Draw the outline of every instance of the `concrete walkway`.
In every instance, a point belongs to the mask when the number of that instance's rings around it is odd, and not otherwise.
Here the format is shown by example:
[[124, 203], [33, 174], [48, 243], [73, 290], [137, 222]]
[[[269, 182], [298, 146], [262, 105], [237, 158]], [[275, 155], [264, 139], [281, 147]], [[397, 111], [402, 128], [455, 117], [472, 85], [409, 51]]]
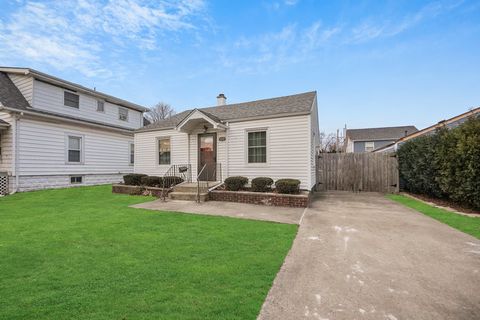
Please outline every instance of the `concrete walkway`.
[[304, 208], [291, 208], [267, 206], [237, 203], [214, 201], [210, 201], [198, 203], [191, 201], [172, 200], [168, 199], [165, 202], [160, 199], [150, 202], [134, 205], [131, 207], [153, 210], [157, 210], [178, 212], [208, 215], [225, 216], [237, 218], [268, 221], [291, 224], [298, 224], [305, 210]]
[[420, 213], [388, 200], [380, 194], [328, 193], [317, 197], [312, 207], [307, 210], [292, 248], [277, 276], [259, 315], [259, 319], [471, 319], [480, 319], [480, 241]]

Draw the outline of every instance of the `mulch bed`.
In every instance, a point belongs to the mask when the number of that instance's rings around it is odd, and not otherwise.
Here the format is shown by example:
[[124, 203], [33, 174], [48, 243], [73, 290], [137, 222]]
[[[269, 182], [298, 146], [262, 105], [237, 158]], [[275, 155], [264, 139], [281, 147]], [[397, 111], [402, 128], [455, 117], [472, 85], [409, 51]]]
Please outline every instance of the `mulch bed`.
[[418, 194], [409, 193], [405, 192], [405, 194], [424, 201], [432, 203], [438, 206], [443, 207], [450, 208], [454, 210], [462, 213], [473, 214], [478, 214], [480, 217], [480, 211], [478, 210], [473, 209], [464, 207], [450, 200], [436, 198], [424, 195]]

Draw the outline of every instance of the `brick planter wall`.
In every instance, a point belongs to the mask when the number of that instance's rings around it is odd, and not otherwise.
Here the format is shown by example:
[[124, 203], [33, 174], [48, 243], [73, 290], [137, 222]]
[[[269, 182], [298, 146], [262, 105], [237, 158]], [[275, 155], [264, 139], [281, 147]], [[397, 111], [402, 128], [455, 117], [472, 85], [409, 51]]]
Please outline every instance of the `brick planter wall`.
[[116, 185], [112, 185], [112, 192], [115, 193], [131, 195], [150, 195], [150, 194], [155, 197], [161, 197], [163, 188], [152, 187], [136, 186], [127, 185], [119, 184], [114, 184]]
[[234, 191], [214, 190], [209, 193], [209, 200], [218, 201], [223, 201], [244, 203], [290, 207], [308, 207], [310, 200], [310, 192], [303, 192], [297, 195], [270, 193], [264, 193], [244, 191]]
[[112, 184], [112, 192], [115, 193], [133, 195], [142, 195], [143, 191], [144, 191], [144, 187], [140, 186], [134, 186], [118, 184], [114, 184], [113, 186]]

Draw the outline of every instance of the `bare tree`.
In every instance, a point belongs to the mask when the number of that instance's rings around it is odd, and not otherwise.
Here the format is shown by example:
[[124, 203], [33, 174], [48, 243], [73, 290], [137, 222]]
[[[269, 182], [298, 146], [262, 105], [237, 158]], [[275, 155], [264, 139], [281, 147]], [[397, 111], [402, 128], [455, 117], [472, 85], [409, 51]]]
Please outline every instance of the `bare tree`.
[[339, 137], [336, 133], [331, 133], [327, 134], [324, 132], [320, 132], [320, 144], [319, 151], [323, 153], [333, 153], [342, 152], [343, 141], [343, 137]]
[[150, 110], [146, 112], [145, 116], [150, 122], [154, 123], [169, 118], [177, 112], [168, 104], [163, 102], [159, 102], [154, 106], [148, 109]]

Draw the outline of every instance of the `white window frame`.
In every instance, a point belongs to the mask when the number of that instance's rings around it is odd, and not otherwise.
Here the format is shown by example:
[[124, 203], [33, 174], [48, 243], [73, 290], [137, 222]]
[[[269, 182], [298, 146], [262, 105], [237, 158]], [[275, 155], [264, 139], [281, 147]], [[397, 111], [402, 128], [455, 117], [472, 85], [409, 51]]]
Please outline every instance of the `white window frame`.
[[364, 151], [367, 152], [372, 152], [375, 148], [375, 146], [374, 141], [368, 141], [364, 142]]
[[[173, 154], [172, 149], [173, 151], [172, 144], [172, 140], [170, 136], [162, 136], [160, 137], [156, 137], [156, 149], [155, 147], [156, 153], [156, 163], [157, 167], [161, 167], [170, 166], [172, 162], [172, 158]], [[170, 163], [168, 164], [160, 164], [159, 161], [159, 144], [160, 140], [168, 140], [166, 139], [170, 140]]]
[[[118, 110], [118, 118], [121, 122], [122, 121], [128, 122], [129, 120], [129, 109], [124, 107], [119, 107]], [[123, 109], [126, 113], [126, 118], [124, 119], [121, 118], [121, 112]]]
[[[268, 127], [260, 127], [258, 128], [250, 128], [245, 130], [244, 137], [244, 162], [246, 166], [251, 167], [268, 167], [270, 164], [270, 131]], [[266, 162], [260, 163], [250, 163], [248, 157], [248, 148], [249, 150], [248, 141], [248, 134], [254, 132], [260, 132], [265, 130], [266, 134]]]
[[[66, 90], [64, 90], [64, 95], [63, 100], [64, 106], [71, 108], [73, 108], [79, 110], [80, 108], [80, 95], [78, 93]], [[65, 95], [67, 93], [72, 94], [78, 96], [78, 106], [70, 106], [65, 103], [66, 102]]]
[[[71, 175], [70, 178], [70, 184], [75, 185], [79, 185], [84, 183], [84, 176], [80, 175]], [[80, 178], [81, 180], [81, 182], [72, 182], [72, 178]]]
[[[105, 101], [101, 100], [97, 100], [97, 106], [96, 111], [100, 113], [105, 113]], [[101, 103], [103, 107], [103, 110], [99, 110], [99, 104]]]
[[[135, 162], [135, 144], [132, 142], [130, 142], [129, 145], [129, 152], [128, 156], [129, 160], [128, 159], [130, 167], [131, 166], [133, 166]], [[134, 160], [132, 163], [132, 152], [133, 154], [133, 160]]]
[[[85, 144], [85, 136], [74, 133], [66, 133], [65, 136], [65, 163], [71, 165], [82, 165], [84, 164]], [[79, 138], [80, 140], [80, 161], [78, 162], [70, 162], [69, 159], [69, 139], [70, 137], [75, 138]]]

